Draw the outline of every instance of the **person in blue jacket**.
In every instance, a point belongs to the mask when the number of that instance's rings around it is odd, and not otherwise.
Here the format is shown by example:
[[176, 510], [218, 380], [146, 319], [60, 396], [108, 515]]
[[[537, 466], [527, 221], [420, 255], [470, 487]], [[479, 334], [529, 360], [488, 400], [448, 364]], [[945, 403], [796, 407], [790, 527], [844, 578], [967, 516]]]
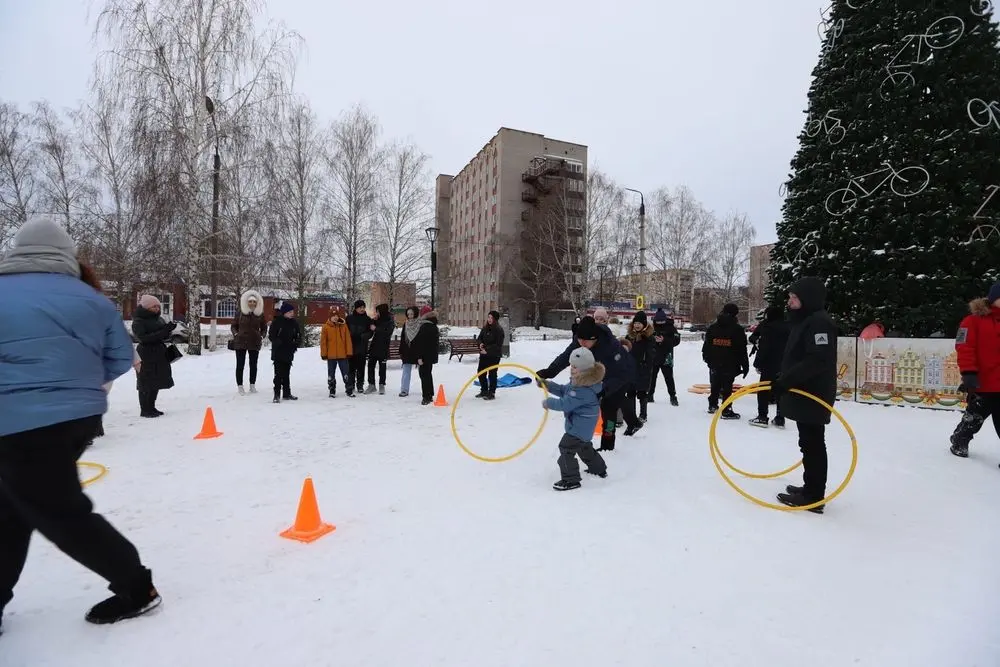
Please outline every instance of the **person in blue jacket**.
[[552, 487], [558, 491], [573, 490], [581, 487], [581, 478], [577, 455], [587, 465], [586, 472], [602, 478], [607, 476], [606, 462], [593, 447], [592, 440], [599, 417], [599, 398], [605, 373], [604, 365], [596, 362], [592, 353], [586, 347], [579, 347], [570, 354], [571, 377], [569, 385], [563, 385], [547, 380], [540, 381], [552, 395], [544, 400], [542, 404], [545, 409], [563, 412], [565, 433], [559, 444], [560, 455], [558, 461], [561, 477]]
[[603, 384], [600, 407], [603, 423], [603, 430], [601, 444], [597, 451], [613, 451], [615, 447], [616, 418], [627, 388], [635, 382], [636, 370], [632, 355], [628, 353], [607, 326], [598, 324], [592, 316], [585, 316], [576, 327], [575, 339], [548, 367], [537, 372], [538, 376], [543, 379], [553, 379], [570, 364], [570, 356], [574, 350], [584, 347], [591, 351], [596, 361], [604, 366], [606, 372]]
[[58, 224], [42, 218], [25, 224], [15, 236], [13, 249], [0, 260], [0, 312], [5, 314], [0, 330], [0, 621], [24, 566], [32, 533], [37, 530], [67, 555], [107, 580], [114, 595], [90, 609], [85, 619], [93, 623], [112, 623], [148, 612], [159, 604], [160, 598], [152, 582], [152, 573], [142, 565], [137, 549], [99, 514], [83, 491], [77, 471], [77, 459], [95, 435], [108, 402], [104, 386], [132, 369], [133, 344], [113, 303], [80, 279], [80, 268], [72, 240]]

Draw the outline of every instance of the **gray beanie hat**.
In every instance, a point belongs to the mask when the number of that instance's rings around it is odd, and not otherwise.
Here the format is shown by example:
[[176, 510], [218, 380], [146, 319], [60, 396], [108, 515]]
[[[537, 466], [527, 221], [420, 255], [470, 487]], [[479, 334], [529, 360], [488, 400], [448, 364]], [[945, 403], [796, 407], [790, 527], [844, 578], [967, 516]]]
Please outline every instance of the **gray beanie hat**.
[[24, 224], [15, 235], [13, 248], [0, 261], [0, 274], [33, 273], [54, 273], [80, 277], [80, 268], [76, 257], [77, 249], [67, 232], [57, 223], [47, 218], [37, 218]]

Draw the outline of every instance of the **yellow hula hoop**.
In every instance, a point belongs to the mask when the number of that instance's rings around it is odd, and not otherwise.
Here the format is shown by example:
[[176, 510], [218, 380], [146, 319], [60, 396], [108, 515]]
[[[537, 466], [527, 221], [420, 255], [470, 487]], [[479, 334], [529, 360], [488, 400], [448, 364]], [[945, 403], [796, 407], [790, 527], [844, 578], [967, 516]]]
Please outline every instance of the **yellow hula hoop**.
[[[476, 380], [490, 371], [506, 367], [519, 369], [528, 373], [537, 381], [542, 379], [537, 376], [534, 370], [523, 365], [515, 363], [501, 363], [489, 367], [478, 373], [468, 380], [463, 386], [456, 397], [451, 412], [451, 425], [452, 435], [461, 449], [470, 456], [480, 461], [491, 463], [497, 463], [509, 461], [521, 455], [535, 443], [542, 433], [547, 422], [549, 410], [543, 410], [543, 417], [540, 425], [528, 443], [510, 455], [499, 457], [485, 457], [470, 450], [462, 441], [458, 434], [455, 419], [457, 407], [463, 395]], [[547, 399], [549, 394], [543, 383], [542, 388]]]
[[[754, 479], [771, 479], [781, 477], [799, 468], [803, 464], [801, 459], [796, 463], [789, 467], [775, 473], [766, 474], [754, 473], [742, 470], [731, 463], [722, 453], [720, 449], [716, 443], [715, 449], [716, 453], [724, 464], [733, 471], [743, 476]], [[769, 387], [770, 382], [757, 382], [743, 387], [739, 390], [735, 392], [731, 402], [736, 400], [741, 397], [752, 394], [765, 389]], [[716, 413], [716, 418], [713, 422], [711, 433], [711, 438], [715, 439], [715, 427], [722, 412], [722, 407]], [[751, 391], [755, 388], [759, 388], [754, 391]]]
[[81, 486], [85, 487], [101, 479], [108, 474], [108, 470], [104, 465], [90, 462], [78, 461], [76, 466], [89, 468], [97, 470], [97, 474], [90, 478], [81, 481]]
[[[843, 425], [851, 440], [852, 452], [852, 461], [846, 476], [840, 485], [830, 494], [821, 500], [804, 506], [794, 507], [762, 501], [743, 490], [728, 475], [723, 468], [720, 459], [724, 460], [716, 438], [716, 430], [722, 411], [740, 397], [766, 390], [770, 387], [771, 382], [760, 382], [746, 387], [730, 396], [719, 408], [713, 418], [709, 431], [710, 454], [718, 472], [731, 487], [746, 499], [760, 506], [781, 511], [803, 511], [815, 508], [828, 503], [840, 495], [850, 482], [856, 470], [858, 455], [857, 438], [848, 422], [833, 406], [812, 394], [798, 389], [790, 389], [791, 393], [799, 394], [824, 406]], [[769, 478], [777, 475], [757, 476], [759, 478]], [[793, 470], [798, 464], [787, 470]], [[734, 466], [730, 467], [738, 471]]]

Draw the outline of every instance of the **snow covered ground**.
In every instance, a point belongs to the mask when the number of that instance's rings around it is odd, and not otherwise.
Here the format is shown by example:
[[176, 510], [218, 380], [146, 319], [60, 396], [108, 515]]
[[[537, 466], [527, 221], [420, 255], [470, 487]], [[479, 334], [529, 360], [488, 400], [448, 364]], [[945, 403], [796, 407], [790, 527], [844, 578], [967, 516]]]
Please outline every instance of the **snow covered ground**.
[[[544, 665], [656, 667], [741, 667], [806, 663], [813, 667], [995, 667], [1000, 650], [997, 507], [1000, 503], [1000, 446], [988, 425], [974, 443], [972, 458], [960, 461], [946, 451], [956, 413], [841, 403], [860, 440], [860, 466], [851, 487], [821, 515], [763, 510], [740, 497], [719, 478], [708, 455], [706, 400], [685, 390], [706, 378], [696, 343], [683, 343], [677, 359], [681, 406], [652, 404], [648, 426], [609, 455], [609, 479], [585, 478], [582, 490], [553, 492], [561, 417], [553, 412], [538, 443], [513, 462], [487, 465], [464, 454], [450, 437], [449, 409], [419, 406], [419, 395], [398, 399], [398, 361], [390, 365], [390, 396], [326, 399], [325, 369], [315, 348], [301, 351], [291, 376], [298, 403], [270, 404], [270, 364], [262, 364], [261, 395], [236, 396], [231, 352], [184, 359], [175, 366], [176, 389], [160, 394], [165, 418], [140, 420], [130, 377], [115, 383], [105, 436], [84, 458], [108, 465], [110, 474], [88, 488], [98, 507], [139, 546], [165, 600], [156, 614], [112, 627], [94, 627], [82, 621], [86, 609], [105, 595], [104, 583], [37, 537], [0, 637], [0, 664], [5, 667], [210, 666], [532, 667]], [[542, 418], [540, 389], [530, 385], [501, 391], [493, 404], [465, 398], [459, 406], [459, 432], [470, 447], [493, 457], [514, 450], [528, 439]], [[720, 443], [734, 463], [764, 472], [783, 468], [798, 458], [794, 431], [752, 430], [744, 421], [720, 424]], [[293, 521], [302, 480], [312, 474], [324, 519], [338, 526], [335, 532], [308, 546], [277, 537]], [[561, 342], [515, 342], [511, 361], [539, 368], [563, 348]], [[476, 362], [440, 364], [435, 374], [452, 403]], [[831, 487], [848, 467], [848, 438], [831, 426]], [[205, 407], [213, 406], [223, 438], [195, 442]], [[790, 479], [742, 482], [769, 501]], [[753, 399], [743, 399], [736, 410], [752, 417]]]

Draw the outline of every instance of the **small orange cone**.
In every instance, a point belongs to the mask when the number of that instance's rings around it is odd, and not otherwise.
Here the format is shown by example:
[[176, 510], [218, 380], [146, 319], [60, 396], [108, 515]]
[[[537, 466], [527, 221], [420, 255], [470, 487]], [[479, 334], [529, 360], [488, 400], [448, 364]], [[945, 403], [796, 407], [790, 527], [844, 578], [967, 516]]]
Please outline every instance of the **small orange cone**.
[[443, 384], [440, 384], [439, 388], [433, 405], [439, 407], [447, 407], [449, 404], [446, 399]]
[[193, 438], [197, 440], [217, 438], [223, 435], [223, 433], [217, 430], [213, 410], [209, 406], [206, 410], [201, 431]]
[[599, 418], [594, 431], [594, 436], [601, 437], [603, 436], [603, 417], [601, 412], [599, 410]]
[[326, 524], [321, 521], [312, 478], [308, 476], [304, 481], [294, 525], [280, 533], [281, 537], [308, 543], [312, 542], [335, 530], [335, 525]]

